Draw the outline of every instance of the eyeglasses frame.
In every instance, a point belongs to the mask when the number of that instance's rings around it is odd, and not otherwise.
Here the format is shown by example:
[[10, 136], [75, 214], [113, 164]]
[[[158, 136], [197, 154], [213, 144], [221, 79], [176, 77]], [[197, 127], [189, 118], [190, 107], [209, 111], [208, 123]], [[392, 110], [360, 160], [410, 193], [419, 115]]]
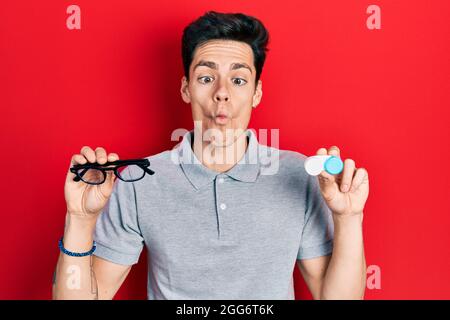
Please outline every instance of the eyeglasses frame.
[[[145, 174], [140, 178], [132, 181], [128, 181], [121, 178], [119, 173], [117, 170], [118, 168], [129, 165], [136, 165], [143, 169], [147, 174], [153, 175], [155, 172], [149, 168], [150, 164], [149, 159], [128, 159], [124, 160], [118, 160], [110, 162], [106, 162], [105, 164], [92, 163], [80, 164], [73, 165], [69, 170], [76, 175], [72, 180], [77, 182], [82, 181], [88, 184], [93, 185], [98, 185], [104, 183], [106, 179], [106, 171], [113, 171], [117, 178], [125, 182], [133, 182], [138, 181], [144, 178]], [[95, 183], [85, 181], [82, 177], [88, 169], [95, 169], [101, 171], [103, 174], [103, 179], [101, 182]], [[80, 176], [79, 169], [86, 169]]]

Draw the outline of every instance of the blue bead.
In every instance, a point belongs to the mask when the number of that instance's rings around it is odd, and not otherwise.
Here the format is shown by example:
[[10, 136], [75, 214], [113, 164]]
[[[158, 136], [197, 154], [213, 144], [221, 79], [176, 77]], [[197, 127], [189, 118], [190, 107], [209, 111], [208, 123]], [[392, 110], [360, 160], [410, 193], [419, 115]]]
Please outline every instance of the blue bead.
[[82, 257], [90, 255], [94, 252], [96, 248], [95, 241], [93, 241], [93, 245], [92, 249], [87, 252], [83, 253], [76, 253], [69, 251], [68, 250], [64, 248], [62, 238], [61, 238], [58, 243], [58, 246], [61, 251], [65, 254], [71, 256]]

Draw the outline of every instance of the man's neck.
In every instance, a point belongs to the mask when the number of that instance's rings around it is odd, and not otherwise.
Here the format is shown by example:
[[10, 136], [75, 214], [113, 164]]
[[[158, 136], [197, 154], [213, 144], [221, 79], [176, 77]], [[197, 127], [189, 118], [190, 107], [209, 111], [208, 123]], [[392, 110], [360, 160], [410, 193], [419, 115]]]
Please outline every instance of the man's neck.
[[198, 139], [194, 136], [191, 145], [194, 153], [204, 166], [212, 170], [220, 173], [228, 171], [238, 163], [244, 156], [248, 146], [248, 138], [246, 133], [244, 132], [231, 144], [227, 146], [214, 146], [214, 144], [209, 141], [202, 141], [202, 139]]

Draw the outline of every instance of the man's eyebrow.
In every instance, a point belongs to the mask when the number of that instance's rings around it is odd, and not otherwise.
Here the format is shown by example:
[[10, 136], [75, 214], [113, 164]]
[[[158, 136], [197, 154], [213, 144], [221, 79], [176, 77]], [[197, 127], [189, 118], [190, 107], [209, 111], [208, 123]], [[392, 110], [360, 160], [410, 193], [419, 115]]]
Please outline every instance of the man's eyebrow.
[[[217, 64], [211, 61], [200, 60], [194, 67], [193, 70], [200, 66], [204, 66], [208, 67], [212, 69], [218, 69]], [[240, 68], [244, 68], [248, 69], [252, 74], [252, 71], [248, 64], [244, 63], [232, 63], [230, 70], [235, 70]]]
[[230, 69], [231, 70], [235, 70], [241, 68], [247, 68], [250, 72], [251, 74], [252, 72], [252, 71], [250, 67], [245, 63], [233, 63]]
[[217, 64], [211, 61], [208, 61], [203, 60], [199, 61], [194, 67], [193, 70], [194, 72], [196, 68], [200, 66], [205, 66], [213, 69], [217, 69]]

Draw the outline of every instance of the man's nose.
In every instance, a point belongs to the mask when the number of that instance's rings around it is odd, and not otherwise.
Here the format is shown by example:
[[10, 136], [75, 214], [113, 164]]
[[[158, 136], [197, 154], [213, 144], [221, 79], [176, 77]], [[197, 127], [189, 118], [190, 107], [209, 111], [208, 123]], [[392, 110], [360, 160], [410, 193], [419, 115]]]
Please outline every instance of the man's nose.
[[221, 84], [217, 91], [215, 92], [214, 99], [217, 102], [227, 102], [229, 99], [229, 93], [225, 85], [226, 84]]

